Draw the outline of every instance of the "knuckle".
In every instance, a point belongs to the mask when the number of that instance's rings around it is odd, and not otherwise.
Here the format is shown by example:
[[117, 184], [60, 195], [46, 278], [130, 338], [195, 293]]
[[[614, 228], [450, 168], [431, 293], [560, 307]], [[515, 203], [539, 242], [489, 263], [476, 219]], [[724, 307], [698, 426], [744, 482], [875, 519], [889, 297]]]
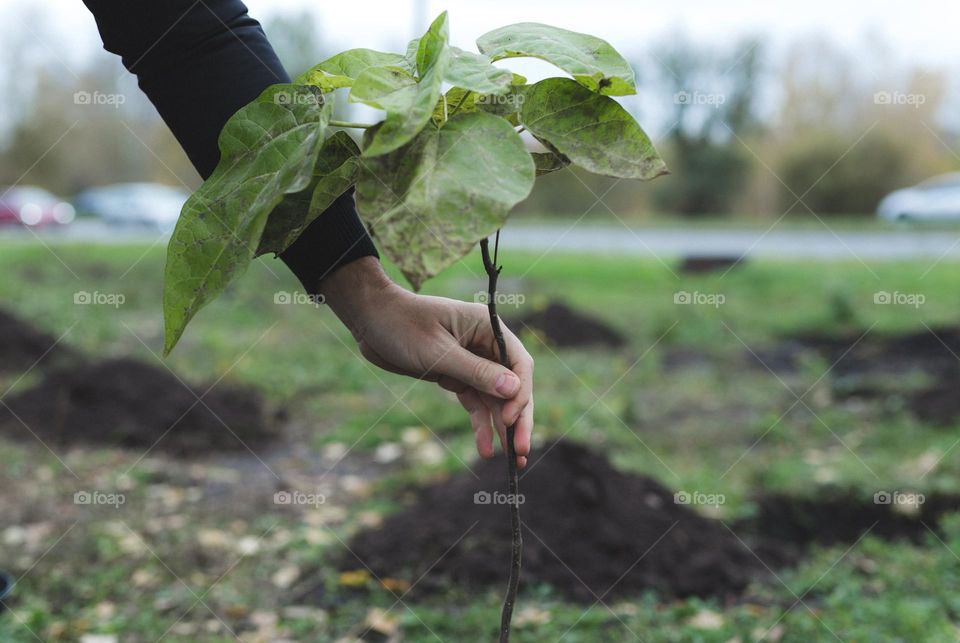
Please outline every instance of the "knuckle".
[[477, 360], [473, 363], [471, 375], [475, 383], [482, 386], [488, 382], [492, 374], [492, 364], [482, 360]]

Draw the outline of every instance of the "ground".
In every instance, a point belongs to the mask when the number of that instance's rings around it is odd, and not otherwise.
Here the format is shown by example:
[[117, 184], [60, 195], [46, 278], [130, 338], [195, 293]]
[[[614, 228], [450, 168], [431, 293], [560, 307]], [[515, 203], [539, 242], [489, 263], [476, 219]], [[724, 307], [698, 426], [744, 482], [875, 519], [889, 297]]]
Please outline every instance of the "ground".
[[[223, 453], [205, 451], [190, 457], [158, 448], [113, 448], [65, 439], [51, 443], [9, 419], [0, 432], [0, 566], [21, 580], [0, 619], [0, 641], [76, 640], [85, 635], [116, 635], [120, 641], [188, 641], [491, 640], [497, 629], [502, 584], [479, 590], [451, 583], [443, 592], [403, 594], [429, 568], [407, 577], [382, 577], [337, 565], [357, 530], [374, 529], [407, 504], [416, 487], [463, 473], [473, 462], [472, 434], [461, 410], [433, 386], [370, 370], [328, 309], [293, 298], [296, 285], [275, 260], [258, 261], [234, 288], [198, 316], [173, 354], [160, 362], [162, 247], [14, 244], [0, 247], [0, 304], [86, 359], [132, 357], [174, 373], [202, 393], [212, 385], [248, 388], [262, 399], [262, 414], [281, 436], [250, 451], [225, 429]], [[923, 421], [902, 395], [849, 395], [850, 386], [907, 391], [929, 387], [939, 371], [876, 368], [851, 386], [843, 353], [787, 350], [809, 335], [860, 338], [866, 343], [898, 333], [941, 333], [960, 318], [956, 265], [948, 263], [825, 263], [747, 262], [729, 271], [683, 274], [675, 261], [518, 254], [504, 257], [502, 316], [519, 320], [559, 300], [604, 322], [626, 340], [622, 347], [561, 347], [521, 327], [537, 363], [537, 448], [558, 437], [593, 445], [623, 472], [648, 476], [694, 500], [690, 508], [744, 537], [763, 507], [822, 506], [839, 493], [856, 508], [872, 507], [877, 492], [919, 493], [951, 499], [960, 487], [958, 420]], [[956, 640], [960, 634], [960, 519], [945, 511], [929, 516], [915, 506], [897, 508], [916, 527], [907, 538], [889, 539], [871, 529], [804, 548], [795, 564], [782, 565], [735, 596], [679, 598], [651, 593], [577, 601], [547, 584], [523, 585], [515, 622], [516, 641]], [[472, 301], [484, 285], [476, 256], [427, 286], [429, 292]], [[7, 368], [0, 378], [5, 403], [43, 381], [49, 355], [33, 368]], [[122, 495], [123, 504], [76, 504], [76, 492]], [[876, 294], [923, 295], [922, 304], [883, 304]], [[276, 503], [274, 493], [300, 491], [290, 504]], [[506, 543], [502, 557], [488, 562], [506, 577]], [[945, 340], [941, 359], [958, 350]], [[882, 365], [884, 351], [869, 358]]]

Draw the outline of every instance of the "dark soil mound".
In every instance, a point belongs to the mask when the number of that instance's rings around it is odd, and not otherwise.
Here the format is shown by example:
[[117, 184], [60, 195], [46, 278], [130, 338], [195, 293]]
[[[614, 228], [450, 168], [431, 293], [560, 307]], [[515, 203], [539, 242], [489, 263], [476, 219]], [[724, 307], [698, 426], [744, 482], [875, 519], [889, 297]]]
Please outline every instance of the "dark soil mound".
[[54, 370], [35, 387], [5, 400], [14, 417], [4, 408], [0, 408], [0, 426], [7, 434], [32, 439], [21, 423], [46, 442], [53, 444], [93, 444], [146, 449], [156, 444], [156, 449], [182, 456], [188, 456], [214, 451], [244, 449], [244, 444], [254, 450], [272, 437], [265, 424], [260, 398], [251, 391], [220, 385], [204, 394], [205, 388], [189, 389], [167, 370], [129, 359], [113, 359], [90, 364]]
[[[758, 510], [753, 518], [738, 523], [734, 529], [782, 542], [804, 546], [814, 543], [828, 545], [845, 542], [854, 542], [867, 532], [871, 535], [891, 539], [904, 539], [916, 542], [922, 542], [936, 526], [943, 514], [960, 510], [960, 496], [941, 494], [928, 494], [913, 513], [898, 512], [892, 503], [884, 504], [851, 492], [837, 492], [831, 496], [812, 498], [802, 498], [778, 494], [763, 496], [757, 500]], [[892, 500], [894, 496], [887, 492], [886, 501]]]
[[[891, 407], [903, 407], [920, 419], [933, 425], [952, 426], [960, 417], [960, 395], [956, 394], [955, 383], [960, 377], [960, 328], [939, 328], [903, 334], [887, 334], [869, 333], [863, 336], [859, 333], [838, 337], [819, 334], [800, 335], [789, 338], [777, 349], [758, 353], [759, 359], [769, 368], [782, 371], [796, 370], [805, 354], [818, 355], [833, 366], [830, 375], [834, 393], [839, 399], [858, 398], [889, 401]], [[904, 376], [920, 372], [934, 381], [931, 386], [917, 390], [903, 389]]]
[[960, 353], [960, 328], [940, 328], [903, 334], [856, 333], [839, 337], [820, 334], [806, 334], [787, 338], [778, 350], [760, 355], [766, 362], [765, 355], [771, 356], [771, 362], [788, 367], [795, 366], [803, 353], [817, 353], [836, 367], [832, 370], [838, 375], [889, 374], [901, 374], [905, 371], [920, 370], [937, 374], [960, 372], [960, 363], [954, 355]]
[[679, 267], [680, 273], [693, 274], [707, 273], [722, 270], [728, 270], [736, 266], [742, 266], [745, 262], [742, 256], [690, 256], [684, 258]]
[[[521, 507], [524, 543], [523, 586], [547, 583], [570, 598], [591, 601], [597, 596], [623, 596], [652, 589], [669, 596], [709, 595], [734, 596], [752, 579], [765, 573], [759, 560], [724, 526], [674, 502], [674, 494], [650, 478], [618, 472], [602, 456], [576, 444], [561, 442], [543, 447], [543, 460], [535, 461], [520, 482], [526, 501]], [[338, 563], [344, 571], [369, 566], [377, 576], [415, 579], [426, 573], [414, 591], [436, 590], [451, 586], [499, 586], [505, 583], [509, 558], [510, 524], [509, 507], [504, 504], [476, 504], [475, 493], [506, 489], [505, 463], [499, 458], [478, 463], [474, 468], [479, 480], [468, 472], [417, 492], [412, 506], [387, 518], [382, 527], [358, 533], [350, 544], [351, 554]], [[785, 552], [763, 547], [771, 565], [784, 561]]]
[[574, 347], [597, 346], [616, 348], [621, 346], [626, 342], [622, 335], [602, 321], [590, 316], [580, 313], [560, 302], [550, 302], [544, 309], [530, 313], [523, 317], [506, 321], [507, 325], [517, 333], [527, 328], [533, 329], [540, 334], [547, 343], [558, 347]]
[[56, 337], [38, 330], [28, 323], [20, 319], [7, 311], [0, 309], [0, 371], [15, 373], [23, 372], [43, 358], [51, 361], [55, 358], [63, 356], [68, 350], [62, 345], [58, 345]]

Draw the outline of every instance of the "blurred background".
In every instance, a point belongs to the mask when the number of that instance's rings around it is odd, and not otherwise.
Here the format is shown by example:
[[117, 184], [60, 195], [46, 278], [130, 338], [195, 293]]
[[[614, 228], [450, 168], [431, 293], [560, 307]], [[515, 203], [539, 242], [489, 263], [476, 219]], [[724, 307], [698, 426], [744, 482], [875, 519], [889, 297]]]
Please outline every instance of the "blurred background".
[[[897, 2], [883, 2], [865, 11], [851, 3], [818, 3], [790, 9], [744, 2], [722, 7], [703, 1], [669, 7], [612, 1], [591, 12], [572, 2], [442, 6], [419, 0], [391, 4], [388, 11], [373, 5], [320, 6], [294, 0], [253, 2], [249, 9], [259, 18], [289, 72], [294, 75], [336, 52], [358, 46], [400, 52], [442, 7], [452, 11], [452, 43], [473, 49], [473, 39], [504, 21], [544, 20], [544, 13], [558, 26], [603, 35], [635, 65], [640, 93], [622, 100], [655, 140], [674, 174], [650, 186], [625, 182], [614, 185], [584, 174], [583, 179], [625, 221], [642, 222], [660, 218], [718, 218], [773, 222], [785, 214], [788, 222], [815, 218], [872, 219], [886, 194], [957, 169], [956, 142], [960, 96], [956, 68], [960, 48], [945, 21], [933, 20], [934, 5], [906, 8]], [[196, 187], [198, 177], [118, 59], [102, 50], [92, 19], [81, 2], [53, 4], [5, 0], [2, 85], [7, 99], [0, 110], [0, 184], [30, 183], [71, 201], [90, 188], [125, 182], [154, 182], [180, 189]], [[544, 219], [581, 216], [585, 185], [557, 177], [544, 183], [517, 214]], [[552, 72], [546, 63], [511, 61], [512, 67], [534, 80]], [[79, 214], [95, 214], [109, 208], [95, 198], [79, 202]], [[598, 206], [589, 217], [607, 222], [614, 214]], [[127, 196], [149, 202], [154, 194], [130, 189]]]
[[[247, 0], [290, 74], [296, 74], [335, 53], [356, 46], [401, 53], [442, 9], [450, 12], [452, 44], [471, 50], [481, 33], [513, 22], [541, 22], [605, 38], [632, 63], [639, 95], [618, 98], [652, 137], [672, 173], [648, 183], [611, 180], [571, 168], [543, 177], [503, 230], [500, 314], [537, 359], [537, 424], [531, 465], [521, 481], [526, 552], [514, 641], [955, 641], [960, 635], [960, 394], [960, 41], [950, 9], [933, 1], [681, 2], [489, 2]], [[260, 258], [219, 300], [200, 313], [173, 354], [161, 360], [164, 243], [199, 176], [118, 59], [102, 49], [94, 22], [80, 0], [0, 0], [0, 449], [0, 641], [493, 641], [509, 555], [504, 463], [477, 463], [468, 419], [452, 398], [431, 386], [374, 370], [359, 358], [350, 333], [273, 258]], [[486, 283], [476, 251], [424, 288], [430, 294], [481, 302]], [[560, 73], [544, 62], [516, 59], [497, 63], [535, 80]], [[338, 118], [371, 121], [379, 114], [337, 98]]]

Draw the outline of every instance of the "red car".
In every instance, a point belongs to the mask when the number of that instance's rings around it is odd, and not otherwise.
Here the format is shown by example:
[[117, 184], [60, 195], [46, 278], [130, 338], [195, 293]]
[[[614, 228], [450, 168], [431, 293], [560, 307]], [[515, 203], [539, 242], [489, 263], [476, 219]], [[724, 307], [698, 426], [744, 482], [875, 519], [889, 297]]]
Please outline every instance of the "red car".
[[68, 224], [75, 218], [75, 210], [71, 204], [60, 199], [44, 189], [31, 186], [17, 186], [9, 188], [0, 188], [0, 224], [19, 224], [36, 227], [54, 224]]

